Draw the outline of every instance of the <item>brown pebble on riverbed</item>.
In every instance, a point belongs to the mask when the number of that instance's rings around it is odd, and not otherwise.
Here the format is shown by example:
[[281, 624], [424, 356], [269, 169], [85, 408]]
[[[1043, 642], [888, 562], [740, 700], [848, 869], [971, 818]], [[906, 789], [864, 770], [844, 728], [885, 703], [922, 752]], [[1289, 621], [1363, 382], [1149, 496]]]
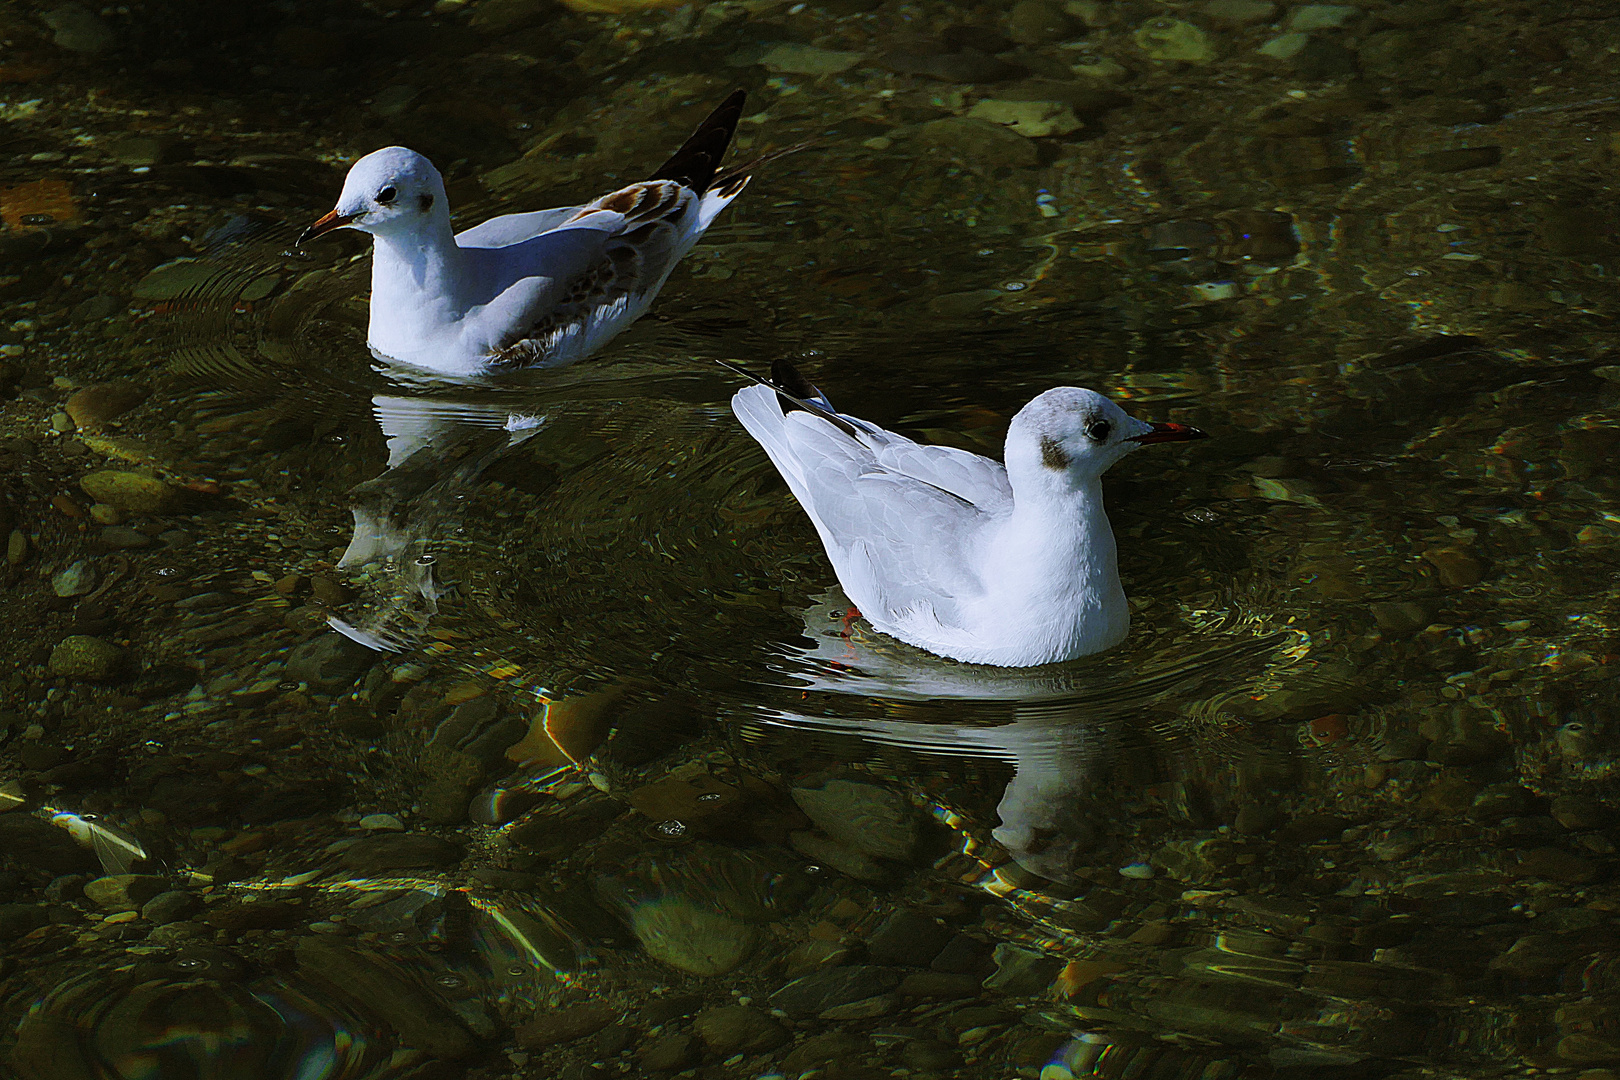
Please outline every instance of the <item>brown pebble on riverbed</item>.
[[130, 382], [115, 382], [89, 385], [74, 392], [64, 405], [64, 409], [80, 431], [95, 431], [110, 421], [128, 412], [144, 402], [148, 395], [146, 390]]
[[598, 1032], [616, 1019], [616, 1011], [604, 1006], [584, 1005], [538, 1012], [531, 1020], [515, 1029], [516, 1038], [524, 1048], [535, 1049], [575, 1041]]

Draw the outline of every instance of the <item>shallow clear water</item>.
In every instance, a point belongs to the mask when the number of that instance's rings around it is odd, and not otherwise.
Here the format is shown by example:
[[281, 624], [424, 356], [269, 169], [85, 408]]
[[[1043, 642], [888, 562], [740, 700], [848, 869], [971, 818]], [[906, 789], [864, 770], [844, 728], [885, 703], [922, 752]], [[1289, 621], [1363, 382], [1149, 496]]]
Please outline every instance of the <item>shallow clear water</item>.
[[[340, 5], [18, 5], [0, 16], [0, 768], [0, 1074], [46, 1078], [826, 1077], [1112, 1078], [1610, 1076], [1620, 1067], [1612, 649], [1620, 510], [1614, 493], [1617, 101], [1609, 92], [1620, 22], [1609, 5], [1069, 1], [992, 6], [756, 2], [584, 12], [522, 0]], [[941, 662], [853, 622], [809, 522], [726, 405], [738, 382], [716, 358], [760, 369], [788, 355], [848, 411], [914, 437], [997, 456], [1010, 416], [1048, 386], [1091, 386], [1142, 418], [1196, 423], [1211, 440], [1131, 455], [1104, 482], [1134, 624], [1111, 653], [1025, 672]], [[479, 382], [438, 380], [377, 364], [365, 348], [367, 245], [348, 233], [297, 249], [297, 232], [331, 207], [350, 159], [395, 141], [427, 152], [445, 172], [458, 223], [584, 200], [651, 170], [735, 86], [751, 93], [735, 154], [812, 144], [762, 167], [637, 324], [588, 362]]]

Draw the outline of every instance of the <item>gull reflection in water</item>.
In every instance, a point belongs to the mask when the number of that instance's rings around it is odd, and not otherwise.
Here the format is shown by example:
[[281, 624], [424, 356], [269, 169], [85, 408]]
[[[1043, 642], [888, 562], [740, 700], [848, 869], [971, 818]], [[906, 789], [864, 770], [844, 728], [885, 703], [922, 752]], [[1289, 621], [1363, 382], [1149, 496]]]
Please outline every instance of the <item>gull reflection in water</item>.
[[946, 661], [878, 634], [853, 619], [843, 593], [833, 589], [805, 614], [806, 645], [785, 646], [773, 668], [783, 683], [811, 692], [856, 696], [885, 704], [888, 716], [855, 718], [769, 708], [755, 718], [764, 724], [848, 735], [915, 753], [1004, 762], [1015, 769], [996, 808], [1000, 823], [990, 834], [1022, 868], [1054, 882], [1073, 882], [1075, 859], [1096, 841], [1097, 832], [1087, 808], [1103, 796], [1107, 767], [1143, 733], [1165, 737], [1147, 717], [1190, 706], [1207, 710], [1210, 694], [1227, 694], [1302, 658], [1306, 647], [1298, 635], [1252, 627], [1234, 634], [1214, 634], [1201, 648], [1100, 657], [1030, 669], [999, 668]]
[[385, 471], [349, 491], [354, 530], [337, 567], [366, 579], [365, 601], [350, 619], [330, 618], [331, 627], [362, 644], [379, 651], [402, 651], [420, 643], [449, 583], [438, 579], [434, 547], [457, 533], [461, 506], [488, 467], [543, 428], [545, 416], [513, 407], [509, 395], [480, 394], [474, 386], [453, 392], [377, 394], [372, 397], [372, 412], [387, 441], [388, 457]]

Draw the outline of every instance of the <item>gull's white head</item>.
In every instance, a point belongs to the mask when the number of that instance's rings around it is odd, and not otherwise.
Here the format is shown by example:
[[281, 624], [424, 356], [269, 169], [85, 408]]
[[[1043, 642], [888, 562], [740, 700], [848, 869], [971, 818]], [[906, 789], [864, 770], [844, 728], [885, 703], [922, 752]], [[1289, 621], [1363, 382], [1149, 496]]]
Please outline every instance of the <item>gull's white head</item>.
[[1089, 389], [1059, 386], [1034, 398], [1014, 417], [1007, 437], [1005, 455], [1010, 477], [1040, 476], [1060, 487], [1072, 487], [1079, 483], [1094, 480], [1127, 454], [1146, 444], [1195, 440], [1207, 437], [1203, 431], [1183, 424], [1151, 423], [1133, 418], [1112, 401]]
[[447, 201], [442, 176], [426, 157], [404, 147], [385, 147], [361, 158], [351, 167], [335, 208], [307, 229], [298, 241], [302, 243], [336, 228], [349, 227], [375, 235], [419, 230], [438, 216], [448, 220]]

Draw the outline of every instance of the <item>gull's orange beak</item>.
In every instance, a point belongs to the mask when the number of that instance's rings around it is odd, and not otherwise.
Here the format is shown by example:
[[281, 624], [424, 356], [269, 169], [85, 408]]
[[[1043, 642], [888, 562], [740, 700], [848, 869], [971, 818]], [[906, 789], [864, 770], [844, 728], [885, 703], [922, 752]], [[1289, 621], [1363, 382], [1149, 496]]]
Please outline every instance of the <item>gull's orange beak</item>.
[[1205, 432], [1192, 426], [1176, 423], [1153, 423], [1150, 431], [1141, 435], [1130, 437], [1130, 440], [1142, 444], [1199, 440], [1210, 437]]
[[346, 226], [357, 215], [341, 215], [335, 209], [316, 221], [301, 234], [297, 241], [300, 246], [317, 237], [333, 230]]

